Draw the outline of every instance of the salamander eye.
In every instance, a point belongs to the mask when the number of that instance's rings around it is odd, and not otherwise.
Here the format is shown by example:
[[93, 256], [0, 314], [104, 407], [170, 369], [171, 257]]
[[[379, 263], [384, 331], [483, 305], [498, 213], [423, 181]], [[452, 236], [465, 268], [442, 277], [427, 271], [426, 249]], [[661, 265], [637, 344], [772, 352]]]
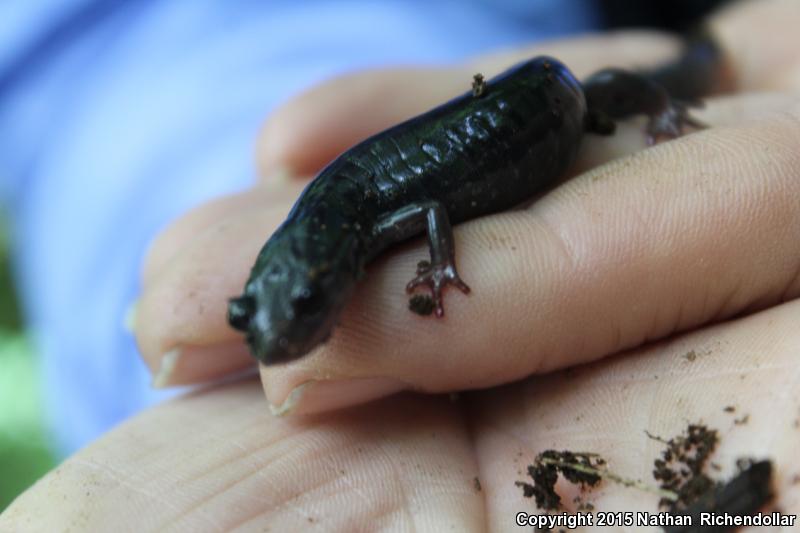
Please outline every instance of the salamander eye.
[[318, 313], [323, 307], [325, 303], [325, 299], [320, 289], [315, 287], [305, 287], [296, 294], [292, 300], [292, 306], [296, 313], [300, 315], [310, 315]]
[[255, 311], [255, 300], [250, 296], [245, 295], [235, 298], [233, 298], [229, 301], [227, 318], [230, 325], [235, 329], [241, 331], [247, 331], [251, 319]]

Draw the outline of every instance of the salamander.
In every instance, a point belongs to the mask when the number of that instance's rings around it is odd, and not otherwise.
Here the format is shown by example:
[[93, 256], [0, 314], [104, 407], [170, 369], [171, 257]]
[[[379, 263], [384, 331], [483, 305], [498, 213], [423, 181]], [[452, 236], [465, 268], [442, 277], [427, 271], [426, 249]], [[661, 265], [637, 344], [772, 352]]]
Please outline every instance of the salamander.
[[514, 207], [552, 187], [571, 168], [586, 133], [612, 134], [617, 121], [642, 113], [650, 118], [645, 132], [649, 143], [680, 136], [687, 127], [703, 127], [687, 110], [712, 88], [721, 64], [719, 49], [709, 37], [690, 39], [681, 58], [657, 70], [638, 72], [610, 68], [599, 71], [580, 83], [565, 65], [554, 58], [542, 56], [527, 60], [486, 81], [477, 74], [469, 91], [429, 111], [372, 136], [339, 155], [309, 183], [280, 227], [274, 232], [258, 254], [242, 294], [228, 302], [228, 323], [244, 334], [254, 358], [267, 365], [299, 359], [329, 338], [367, 264], [394, 244], [426, 232], [431, 260], [422, 261], [406, 288], [409, 293], [420, 287], [429, 289], [436, 317], [444, 316], [442, 290], [449, 285], [469, 294], [470, 288], [456, 269], [452, 225]]

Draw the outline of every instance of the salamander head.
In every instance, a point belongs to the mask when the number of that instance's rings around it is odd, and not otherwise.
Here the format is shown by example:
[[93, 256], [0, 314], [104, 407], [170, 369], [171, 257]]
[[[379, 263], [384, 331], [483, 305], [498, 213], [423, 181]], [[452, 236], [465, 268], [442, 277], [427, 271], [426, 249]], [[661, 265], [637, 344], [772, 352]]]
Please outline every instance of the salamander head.
[[264, 247], [241, 296], [231, 299], [228, 308], [228, 322], [235, 329], [244, 332], [252, 354], [263, 364], [282, 363], [302, 357], [329, 337], [355, 284], [352, 248], [345, 245], [339, 247], [326, 258], [307, 252], [299, 253], [278, 238], [273, 238]]

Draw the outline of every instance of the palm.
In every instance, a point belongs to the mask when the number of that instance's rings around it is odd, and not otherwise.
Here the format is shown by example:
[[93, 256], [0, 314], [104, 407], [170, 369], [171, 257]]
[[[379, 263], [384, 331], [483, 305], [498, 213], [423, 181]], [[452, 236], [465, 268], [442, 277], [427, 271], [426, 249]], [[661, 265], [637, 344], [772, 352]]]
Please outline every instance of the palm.
[[[615, 473], [654, 484], [650, 470], [663, 445], [647, 437], [644, 430], [667, 437], [680, 433], [688, 422], [700, 421], [720, 431], [721, 443], [712, 460], [723, 468], [718, 477], [730, 475], [737, 457], [771, 457], [777, 464], [792, 465], [792, 436], [796, 431], [797, 404], [782, 391], [796, 391], [800, 375], [793, 361], [800, 337], [793, 326], [800, 307], [797, 302], [742, 320], [684, 336], [642, 352], [620, 356], [580, 369], [536, 377], [511, 386], [462, 395], [459, 399], [405, 394], [334, 414], [314, 415], [296, 420], [275, 418], [264, 408], [261, 388], [252, 380], [204, 389], [140, 415], [72, 458], [47, 477], [38, 488], [49, 495], [47, 507], [38, 506], [34, 493], [22, 498], [3, 516], [13, 527], [36, 516], [36, 525], [46, 530], [70, 522], [89, 530], [111, 530], [133, 522], [152, 530], [258, 530], [265, 523], [278, 532], [302, 524], [325, 531], [353, 531], [381, 528], [441, 530], [511, 530], [516, 513], [536, 511], [513, 482], [525, 479], [526, 466], [538, 452], [551, 448], [600, 453]], [[607, 482], [582, 497], [603, 511], [656, 510], [657, 496]], [[778, 508], [795, 513], [800, 492], [789, 470], [777, 478]], [[561, 499], [572, 509], [573, 486], [560, 484]]]

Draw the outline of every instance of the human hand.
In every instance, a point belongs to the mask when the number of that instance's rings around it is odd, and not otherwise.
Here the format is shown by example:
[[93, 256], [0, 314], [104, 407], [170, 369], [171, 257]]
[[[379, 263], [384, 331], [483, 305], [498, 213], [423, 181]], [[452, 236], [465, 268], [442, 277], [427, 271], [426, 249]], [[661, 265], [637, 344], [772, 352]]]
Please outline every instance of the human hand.
[[[800, 513], [800, 469], [795, 462], [800, 410], [798, 365], [800, 301], [794, 302], [575, 369], [529, 378], [512, 385], [464, 394], [455, 402], [442, 395], [401, 394], [363, 406], [310, 416], [274, 418], [264, 407], [260, 387], [252, 380], [203, 389], [151, 409], [123, 424], [62, 464], [12, 504], [0, 518], [1, 531], [297, 531], [508, 531], [514, 529], [516, 512], [537, 513], [532, 501], [524, 499], [516, 481], [527, 481], [526, 465], [547, 448], [600, 453], [614, 473], [655, 486], [651, 471], [664, 446], [646, 436], [645, 431], [668, 438], [681, 432], [688, 423], [701, 422], [720, 432], [720, 445], [711, 460], [722, 468], [712, 474], [722, 479], [732, 476], [734, 461], [741, 457], [770, 458], [776, 463], [776, 507], [789, 514]], [[581, 497], [600, 511], [656, 511], [658, 496], [605, 481]], [[573, 510], [574, 487], [558, 484], [566, 509]], [[644, 527], [597, 530], [644, 531]]]
[[[780, 54], [780, 49], [763, 50], [772, 62], [767, 72], [753, 49], [761, 40], [741, 48], [741, 24], [772, 17], [785, 22], [790, 3], [757, 4], [719, 15], [714, 26], [729, 54], [741, 91], [735, 96], [710, 100], [701, 119], [717, 127], [645, 151], [640, 125], [631, 125], [609, 139], [590, 136], [580, 167], [593, 168], [550, 193], [528, 209], [503, 213], [462, 224], [456, 230], [459, 272], [475, 289], [469, 297], [448, 293], [448, 316], [443, 320], [424, 319], [407, 311], [403, 287], [423, 253], [421, 241], [387, 255], [373, 265], [329, 343], [293, 364], [261, 369], [266, 393], [275, 411], [316, 412], [359, 403], [405, 389], [440, 392], [490, 387], [609, 355], [672, 334], [778, 303], [796, 295], [797, 237], [795, 127], [798, 58]], [[158, 239], [146, 264], [137, 331], [141, 351], [161, 383], [189, 383], [217, 378], [252, 364], [241, 335], [226, 324], [224, 303], [239, 293], [256, 253], [270, 232], [281, 222], [305, 179], [275, 177], [276, 168], [290, 166], [293, 174], [313, 175], [328, 159], [366, 135], [463, 91], [475, 69], [490, 75], [521, 58], [543, 52], [528, 50], [482, 59], [463, 69], [367, 72], [335, 80], [298, 98], [270, 118], [259, 145], [259, 159], [266, 178], [259, 188], [197, 209]], [[675, 53], [668, 38], [639, 33], [578, 39], [545, 47], [545, 52], [563, 59], [581, 77], [605, 65], [640, 65]], [[791, 38], [791, 31], [775, 31], [775, 23], [760, 26]], [[480, 328], [468, 328], [480, 316]], [[756, 93], [764, 88], [783, 92]]]
[[[798, 493], [792, 460], [798, 410], [796, 364], [798, 303], [784, 303], [800, 291], [800, 213], [797, 208], [800, 131], [796, 93], [800, 78], [794, 57], [765, 51], [776, 39], [749, 44], [767, 55], [736, 53], [740, 37], [768, 27], [773, 37], [794, 35], [774, 27], [798, 17], [790, 1], [743, 6], [718, 19], [717, 26], [737, 65], [741, 94], [711, 101], [701, 118], [715, 128], [624, 157], [645, 145], [634, 126], [612, 139], [592, 139], [593, 152], [583, 158], [616, 159], [561, 186], [527, 210], [488, 217], [457, 227], [459, 269], [475, 290], [468, 298], [451, 292], [445, 321], [419, 318], [406, 310], [402, 287], [424, 247], [409, 246], [374, 265], [329, 345], [291, 365], [261, 370], [270, 403], [281, 407], [292, 388], [315, 379], [294, 406], [293, 414], [324, 411], [361, 402], [403, 388], [439, 392], [491, 386], [610, 355], [631, 346], [672, 335], [671, 340], [561, 373], [528, 378], [515, 384], [467, 394], [456, 404], [438, 396], [400, 395], [352, 410], [275, 419], [261, 406], [259, 389], [251, 382], [209, 388], [144, 413], [72, 458], [22, 497], [0, 518], [0, 530], [43, 529], [69, 522], [80, 529], [211, 529], [308, 526], [322, 530], [401, 529], [509, 530], [517, 510], [535, 511], [514, 485], [534, 455], [547, 448], [593, 451], [604, 456], [616, 473], [646, 480], [661, 446], [645, 437], [644, 430], [665, 436], [677, 434], [688, 422], [701, 421], [720, 430], [723, 441], [714, 460], [729, 474], [733, 460], [743, 455], [770, 456], [780, 468], [775, 489], [784, 512], [798, 513]], [[163, 353], [176, 346], [188, 346], [169, 377], [175, 384], [214, 379], [250, 363], [240, 338], [223, 323], [225, 298], [238, 292], [255, 253], [283, 215], [302, 183], [271, 180], [252, 193], [224, 200], [190, 215], [161, 238], [148, 262], [137, 330], [145, 359], [158, 369]], [[356, 119], [349, 134], [297, 120], [303, 112], [321, 125], [341, 123], [371, 101], [385, 102], [388, 88], [372, 96], [363, 78], [340, 82], [339, 106], [312, 91], [273, 119], [294, 123], [277, 155], [262, 155], [264, 165], [291, 164], [297, 172], [312, 173], [325, 157], [313, 158], [380, 126], [378, 112]], [[586, 41], [552, 53], [583, 75], [600, 66], [643, 61], [670, 47], [646, 37], [619, 36], [620, 55]], [[606, 483], [590, 497], [598, 510], [656, 509], [656, 497]], [[423, 108], [435, 103], [422, 100], [446, 81], [425, 76], [413, 87]], [[475, 70], [493, 72], [484, 64], [450, 75], [453, 92], [460, 92]], [[752, 73], [783, 57], [778, 77]], [[781, 13], [771, 24], [757, 22], [764, 13]], [[707, 324], [749, 314], [713, 328]], [[266, 140], [277, 134], [274, 125], [265, 130]], [[463, 329], [481, 316], [480, 328]], [[698, 329], [677, 337], [673, 331]], [[749, 414], [747, 425], [733, 423]]]

